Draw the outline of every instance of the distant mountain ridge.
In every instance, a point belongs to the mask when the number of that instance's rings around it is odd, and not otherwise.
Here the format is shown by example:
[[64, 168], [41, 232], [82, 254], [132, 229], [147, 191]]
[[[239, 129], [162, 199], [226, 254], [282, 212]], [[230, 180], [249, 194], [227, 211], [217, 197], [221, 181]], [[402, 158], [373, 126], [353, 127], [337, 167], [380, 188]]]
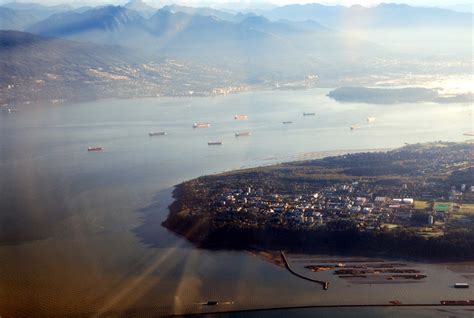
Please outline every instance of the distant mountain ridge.
[[273, 22], [261, 16], [239, 14], [238, 22], [233, 21], [233, 15], [229, 14], [225, 18], [221, 18], [222, 14], [211, 14], [221, 11], [204, 8], [187, 8], [189, 7], [173, 6], [166, 6], [156, 12], [148, 18], [145, 18], [136, 11], [126, 6], [110, 6], [95, 8], [82, 12], [66, 12], [55, 14], [44, 20], [30, 27], [28, 31], [39, 35], [65, 37], [93, 30], [106, 31], [114, 31], [122, 28], [133, 27], [155, 35], [170, 32], [201, 27], [216, 34], [221, 30], [227, 30], [231, 28], [250, 31], [257, 30], [264, 32], [273, 32], [278, 31], [285, 32], [293, 30], [290, 22], [283, 23], [279, 22]]
[[23, 12], [19, 12], [9, 8], [4, 7], [0, 7], [0, 30], [22, 30], [29, 25], [30, 21], [41, 20], [36, 17], [28, 13]]
[[152, 16], [158, 9], [151, 6], [141, 0], [131, 0], [131, 1], [124, 5], [124, 8], [131, 10], [133, 10], [137, 12], [145, 18], [148, 18]]
[[36, 24], [28, 29], [29, 32], [45, 36], [65, 37], [76, 34], [94, 30], [113, 31], [125, 28], [129, 26], [136, 26], [140, 25], [144, 22], [144, 18], [135, 11], [118, 6], [108, 6], [93, 9], [82, 12], [68, 12], [55, 14], [47, 19]]
[[[348, 7], [338, 5], [332, 6], [313, 3], [309, 4], [291, 4], [267, 10], [259, 10], [259, 15], [267, 18], [274, 22], [285, 20], [289, 22], [300, 22], [310, 20], [332, 29], [343, 30], [362, 28], [406, 28], [418, 26], [427, 27], [472, 27], [473, 16], [472, 12], [453, 11], [448, 9], [424, 7], [417, 7], [404, 4], [383, 3], [373, 7], [366, 7], [359, 5]], [[85, 13], [103, 8], [99, 6], [94, 8], [86, 7], [74, 9], [73, 7], [66, 5], [47, 6], [33, 3], [24, 3], [12, 2], [0, 6], [0, 28], [5, 29], [36, 31], [34, 29], [44, 30], [47, 24], [51, 24], [49, 28], [54, 28], [54, 22], [50, 19], [52, 15], [64, 13], [71, 18], [75, 18], [73, 13]], [[159, 10], [175, 13], [184, 13], [191, 16], [196, 15], [215, 17], [222, 20], [238, 23], [250, 17], [258, 17], [254, 12], [234, 12], [207, 7], [192, 7], [174, 4], [168, 4], [159, 9], [142, 0], [132, 0], [120, 7], [132, 11], [145, 19], [149, 19]]]
[[191, 15], [213, 16], [223, 20], [235, 21], [235, 15], [231, 13], [207, 7], [191, 7], [175, 4], [170, 5], [166, 5], [159, 10], [171, 11], [169, 12], [175, 13], [179, 12], [184, 13]]
[[73, 10], [72, 6], [64, 5], [46, 6], [35, 3], [12, 2], [0, 5], [0, 30], [17, 30], [21, 31], [38, 22], [47, 18], [53, 14]]
[[402, 28], [417, 26], [432, 27], [472, 27], [472, 21], [473, 15], [469, 13], [457, 12], [445, 9], [425, 7], [415, 7], [404, 4], [382, 3], [374, 7], [366, 7], [359, 5], [355, 5], [350, 7], [338, 6], [327, 6], [314, 3], [312, 4], [296, 4], [288, 5], [276, 8], [264, 14], [267, 17], [274, 20], [285, 19], [295, 21], [299, 21], [311, 19], [333, 28], [343, 29], [366, 28], [382, 27], [391, 28], [397, 27]]
[[[145, 18], [137, 12], [120, 6], [107, 6], [80, 12], [68, 12], [55, 14], [29, 28], [28, 32], [44, 36], [50, 36], [82, 41], [88, 41], [103, 44], [121, 45], [137, 49], [145, 53], [151, 54], [162, 53], [187, 57], [191, 55], [212, 56], [213, 52], [225, 55], [232, 56], [239, 52], [246, 52], [250, 54], [261, 51], [263, 47], [270, 52], [284, 52], [277, 47], [288, 47], [287, 40], [277, 36], [302, 31], [288, 23], [273, 22], [263, 17], [247, 16], [240, 22], [234, 22], [222, 19], [212, 15], [191, 14], [180, 11], [176, 12], [169, 7], [158, 10], [149, 18]], [[316, 31], [328, 31], [322, 27]]]
[[[228, 56], [231, 60], [239, 52], [244, 52], [244, 59], [250, 58], [251, 51], [268, 54], [284, 55], [286, 50], [301, 50], [313, 53], [315, 48], [324, 48], [322, 41], [331, 42], [331, 32], [334, 39], [339, 36], [333, 30], [340, 30], [364, 28], [376, 29], [381, 28], [400, 28], [409, 29], [415, 25], [444, 27], [455, 26], [471, 26], [472, 20], [471, 14], [433, 8], [421, 8], [395, 4], [383, 4], [369, 8], [361, 6], [344, 7], [340, 6], [327, 6], [318, 4], [290, 5], [276, 8], [261, 16], [239, 13], [235, 14], [210, 8], [195, 8], [177, 5], [167, 5], [157, 10], [141, 0], [132, 0], [124, 6], [108, 6], [56, 13], [25, 30], [39, 35], [59, 37], [80, 41], [90, 41], [95, 43], [120, 45], [139, 49], [148, 54], [153, 54], [204, 55], [208, 54], [213, 59], [213, 54], [221, 50], [221, 56]], [[307, 33], [327, 33], [327, 35], [307, 40]]]

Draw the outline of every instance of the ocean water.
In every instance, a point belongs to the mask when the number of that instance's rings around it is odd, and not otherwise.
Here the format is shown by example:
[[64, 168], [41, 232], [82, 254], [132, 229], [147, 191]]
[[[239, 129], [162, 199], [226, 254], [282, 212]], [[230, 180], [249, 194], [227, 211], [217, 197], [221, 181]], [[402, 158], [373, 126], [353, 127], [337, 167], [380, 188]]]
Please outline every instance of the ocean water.
[[311, 308], [297, 309], [275, 310], [266, 311], [240, 312], [202, 316], [205, 317], [232, 318], [267, 317], [277, 318], [284, 317], [293, 317], [297, 318], [304, 317], [310, 317], [321, 318], [325, 317], [340, 318], [344, 317], [359, 318], [376, 318], [380, 317], [389, 318], [403, 318], [407, 317], [414, 318], [430, 318], [467, 317], [465, 318], [473, 317], [474, 314], [472, 309], [467, 309], [448, 307], [440, 309], [431, 307], [401, 308], [397, 307], [383, 308], [380, 307], [372, 308], [350, 307], [352, 308]]
[[[166, 217], [173, 185], [206, 174], [311, 157], [323, 153], [358, 151], [398, 147], [408, 143], [436, 141], [462, 141], [468, 138], [462, 134], [473, 130], [473, 105], [460, 104], [442, 105], [427, 103], [393, 105], [341, 104], [328, 98], [326, 88], [300, 91], [264, 91], [208, 98], [164, 98], [100, 101], [69, 105], [30, 105], [18, 113], [0, 115], [0, 315], [53, 315], [130, 312], [162, 314], [216, 310], [199, 304], [212, 299], [230, 303], [217, 309], [225, 310], [332, 304], [378, 304], [401, 298], [416, 303], [436, 302], [445, 297], [463, 298], [471, 296], [444, 286], [461, 276], [442, 265], [425, 264], [437, 279], [417, 286], [343, 286], [325, 293], [312, 284], [292, 276], [283, 269], [244, 252], [215, 252], [199, 250], [159, 225]], [[192, 129], [193, 122], [210, 122], [211, 128]], [[87, 152], [88, 146], [103, 146], [104, 152]], [[149, 131], [166, 131], [169, 135], [149, 137]], [[234, 132], [250, 131], [252, 136], [236, 138]], [[233, 120], [234, 114], [247, 114], [247, 121]], [[208, 146], [207, 141], [223, 141], [223, 146]], [[350, 131], [349, 126], [360, 123], [361, 129]], [[366, 123], [366, 117], [377, 117], [374, 123]], [[315, 112], [316, 116], [303, 116], [303, 112]], [[293, 124], [282, 125], [283, 120]]]

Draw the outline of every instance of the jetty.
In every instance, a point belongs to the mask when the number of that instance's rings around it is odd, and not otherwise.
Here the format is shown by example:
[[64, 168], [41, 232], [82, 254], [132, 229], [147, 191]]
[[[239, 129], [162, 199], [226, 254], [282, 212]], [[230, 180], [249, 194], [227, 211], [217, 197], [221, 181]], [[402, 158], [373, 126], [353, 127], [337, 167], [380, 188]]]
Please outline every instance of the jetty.
[[309, 281], [315, 282], [319, 284], [323, 287], [324, 290], [328, 290], [329, 286], [329, 282], [325, 281], [317, 280], [303, 275], [298, 273], [294, 270], [292, 269], [288, 260], [284, 252], [285, 251], [281, 251], [281, 256], [285, 264], [285, 266], [289, 272], [296, 276]]

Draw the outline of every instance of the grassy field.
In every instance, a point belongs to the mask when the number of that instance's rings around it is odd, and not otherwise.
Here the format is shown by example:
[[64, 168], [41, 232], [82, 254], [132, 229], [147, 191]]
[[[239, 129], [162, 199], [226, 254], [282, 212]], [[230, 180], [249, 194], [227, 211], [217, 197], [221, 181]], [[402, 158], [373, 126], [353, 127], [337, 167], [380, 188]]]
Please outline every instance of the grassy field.
[[[456, 214], [470, 215], [474, 215], [474, 204], [459, 204], [459, 205], [452, 202], [435, 202], [434, 207], [434, 208], [439, 210], [448, 212], [451, 211]], [[419, 210], [423, 210], [429, 207], [429, 202], [427, 201], [416, 200], [414, 203], [414, 209]], [[460, 206], [460, 209], [455, 208], [456, 206]]]
[[461, 207], [461, 213], [464, 214], [474, 215], [474, 204], [462, 204]]
[[[435, 204], [435, 208], [438, 207], [442, 209], [447, 206], [448, 211], [452, 211], [454, 213], [452, 214], [467, 215], [474, 215], [474, 204], [458, 204], [451, 202], [436, 202]], [[415, 209], [416, 207], [416, 202], [415, 204]], [[461, 208], [456, 208], [459, 207]]]
[[453, 207], [453, 203], [451, 202], [435, 202], [434, 205], [434, 210], [438, 211], [449, 212], [451, 211]]
[[429, 207], [429, 203], [426, 201], [420, 201], [416, 200], [415, 202], [414, 200], [414, 208], [418, 210], [422, 210], [427, 208]]
[[386, 228], [391, 230], [392, 229], [399, 227], [397, 224], [385, 223], [381, 225], [381, 227]]

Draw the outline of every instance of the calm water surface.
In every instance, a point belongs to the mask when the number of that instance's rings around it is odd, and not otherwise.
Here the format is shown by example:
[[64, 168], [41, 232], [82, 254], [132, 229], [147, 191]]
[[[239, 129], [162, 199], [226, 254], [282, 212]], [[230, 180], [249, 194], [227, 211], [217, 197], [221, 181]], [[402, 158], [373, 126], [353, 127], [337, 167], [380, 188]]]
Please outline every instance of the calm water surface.
[[[218, 308], [224, 310], [281, 306], [330, 304], [385, 303], [393, 298], [416, 302], [438, 302], [442, 298], [462, 299], [471, 296], [468, 291], [457, 291], [447, 285], [461, 276], [442, 265], [426, 265], [429, 272], [440, 277], [415, 286], [362, 286], [346, 285], [324, 292], [315, 285], [292, 276], [283, 269], [242, 252], [213, 252], [197, 250], [159, 225], [167, 216], [173, 184], [206, 174], [297, 159], [308, 154], [340, 150], [353, 151], [397, 147], [409, 143], [440, 140], [461, 141], [468, 138], [461, 134], [473, 130], [472, 105], [403, 104], [395, 105], [340, 104], [327, 98], [325, 88], [305, 91], [266, 91], [211, 98], [167, 98], [105, 101], [61, 106], [32, 106], [10, 115], [0, 114], [0, 315], [63, 314], [99, 312], [165, 313], [209, 310], [199, 303], [212, 299], [231, 302]], [[209, 129], [192, 129], [192, 123], [211, 122]], [[90, 146], [103, 146], [104, 152], [90, 153], [85, 150]], [[234, 132], [251, 131], [251, 137], [234, 138]], [[167, 131], [167, 136], [148, 137], [149, 131]], [[234, 121], [234, 114], [248, 114], [248, 121]], [[223, 141], [223, 146], [209, 147], [207, 141]], [[380, 311], [380, 315], [394, 318], [395, 311]], [[360, 123], [361, 129], [350, 131], [349, 126]], [[365, 123], [368, 116], [377, 118], [373, 124]], [[315, 112], [317, 116], [302, 116], [302, 112]], [[294, 121], [289, 125], [283, 125], [282, 121]]]

